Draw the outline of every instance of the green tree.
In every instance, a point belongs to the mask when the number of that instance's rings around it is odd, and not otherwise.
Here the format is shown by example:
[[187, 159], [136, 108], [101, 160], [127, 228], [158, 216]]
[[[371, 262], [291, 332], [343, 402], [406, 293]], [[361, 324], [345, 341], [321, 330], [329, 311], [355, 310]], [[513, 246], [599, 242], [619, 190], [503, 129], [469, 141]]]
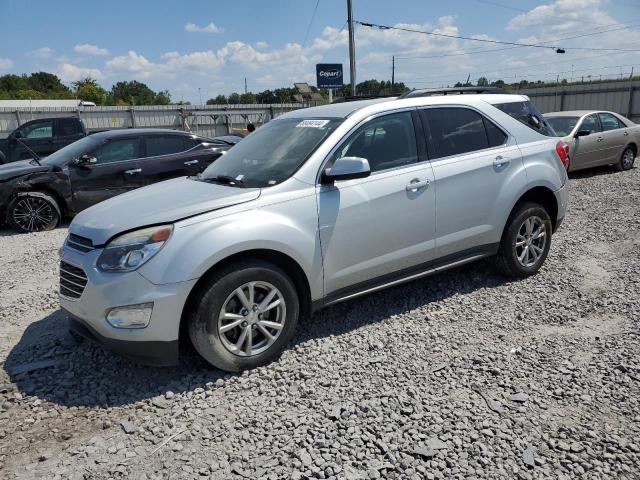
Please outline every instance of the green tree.
[[206, 102], [207, 105], [225, 105], [229, 102], [228, 101], [226, 96], [220, 94], [213, 98], [208, 99]]
[[251, 92], [240, 94], [239, 103], [244, 104], [255, 104], [256, 102], [256, 95]]
[[28, 84], [31, 89], [44, 93], [49, 93], [72, 94], [71, 90], [66, 86], [62, 82], [56, 75], [45, 72], [34, 72], [27, 79]]
[[76, 97], [81, 100], [93, 102], [97, 105], [104, 105], [107, 97], [107, 92], [98, 84], [96, 80], [90, 77], [87, 77], [72, 83], [75, 90]]
[[481, 76], [477, 81], [477, 86], [489, 86], [489, 82], [487, 78], [485, 76]]
[[240, 102], [240, 94], [234, 92], [228, 96], [228, 103], [231, 104], [239, 104]]
[[171, 98], [170, 94], [168, 90], [164, 90], [159, 92], [155, 95], [155, 99], [153, 103], [157, 105], [167, 105], [171, 103]]
[[156, 93], [145, 84], [134, 80], [135, 81], [121, 81], [113, 85], [108, 97], [108, 103], [115, 105], [153, 105], [156, 99]]
[[20, 90], [28, 90], [30, 86], [25, 75], [20, 76], [12, 74], [8, 74], [0, 77], [0, 90], [10, 92], [14, 92]]

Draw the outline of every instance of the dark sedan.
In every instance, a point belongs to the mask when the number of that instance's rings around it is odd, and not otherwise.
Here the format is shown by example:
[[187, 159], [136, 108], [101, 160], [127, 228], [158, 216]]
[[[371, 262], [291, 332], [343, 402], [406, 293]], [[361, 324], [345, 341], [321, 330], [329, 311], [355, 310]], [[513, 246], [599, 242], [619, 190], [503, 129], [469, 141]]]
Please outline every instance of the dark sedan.
[[210, 139], [185, 132], [161, 129], [130, 129], [102, 132], [83, 138], [43, 159], [24, 160], [0, 166], [0, 223], [4, 220], [15, 229], [22, 232], [40, 231], [55, 228], [63, 217], [71, 217], [96, 203], [143, 186], [176, 177], [197, 175], [233, 145], [232, 139]]

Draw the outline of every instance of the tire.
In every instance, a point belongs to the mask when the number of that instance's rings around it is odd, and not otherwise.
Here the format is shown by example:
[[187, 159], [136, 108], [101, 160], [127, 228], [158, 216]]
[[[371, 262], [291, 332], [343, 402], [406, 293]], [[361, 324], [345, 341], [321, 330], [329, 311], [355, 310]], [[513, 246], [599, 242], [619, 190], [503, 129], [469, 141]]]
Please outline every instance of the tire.
[[61, 218], [61, 213], [60, 208], [56, 200], [50, 195], [40, 192], [26, 192], [15, 196], [9, 203], [7, 210], [7, 221], [17, 232], [26, 233], [38, 231], [52, 230], [57, 226]]
[[[552, 227], [551, 219], [545, 208], [539, 204], [531, 202], [524, 202], [515, 206], [504, 229], [496, 259], [498, 269], [504, 274], [512, 277], [521, 278], [533, 275], [539, 271], [547, 256], [551, 245]], [[543, 234], [536, 236], [536, 232]]]
[[[279, 356], [296, 331], [300, 311], [298, 294], [294, 285], [288, 275], [275, 265], [265, 261], [256, 259], [233, 263], [218, 272], [199, 289], [196, 300], [188, 318], [188, 330], [191, 341], [197, 352], [210, 364], [225, 371], [236, 372], [265, 365]], [[260, 306], [271, 306], [279, 300], [280, 304], [260, 311]], [[254, 289], [254, 301], [250, 303], [250, 288]], [[246, 302], [242, 302], [238, 292], [241, 288]], [[270, 299], [264, 298], [272, 293], [273, 289], [277, 290]], [[226, 313], [229, 318], [222, 318]], [[265, 331], [273, 338], [268, 338]], [[249, 347], [251, 339], [253, 348]]]
[[635, 161], [635, 157], [636, 153], [632, 147], [626, 147], [622, 154], [618, 163], [614, 164], [614, 168], [618, 171], [623, 171], [630, 170], [633, 166]]

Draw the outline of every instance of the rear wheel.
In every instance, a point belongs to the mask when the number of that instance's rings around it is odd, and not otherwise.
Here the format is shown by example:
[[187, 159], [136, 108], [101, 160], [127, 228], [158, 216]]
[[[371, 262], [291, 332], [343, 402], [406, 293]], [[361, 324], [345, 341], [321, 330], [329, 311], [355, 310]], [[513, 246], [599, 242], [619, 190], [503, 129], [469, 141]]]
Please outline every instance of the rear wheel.
[[23, 233], [48, 230], [54, 229], [58, 224], [60, 220], [60, 209], [55, 199], [51, 196], [41, 192], [29, 192], [15, 197], [9, 204], [7, 210], [7, 222], [16, 230]]
[[295, 332], [299, 315], [299, 301], [296, 289], [288, 275], [275, 265], [261, 260], [251, 260], [232, 264], [215, 275], [200, 291], [200, 297], [196, 302], [189, 319], [188, 329], [190, 338], [196, 350], [210, 364], [227, 371], [239, 371], [258, 367], [270, 362], [280, 354]]
[[627, 147], [623, 152], [618, 163], [613, 166], [619, 171], [624, 171], [629, 170], [633, 167], [635, 160], [636, 153], [633, 148]]
[[552, 228], [550, 216], [544, 207], [536, 203], [526, 202], [517, 206], [512, 213], [504, 230], [497, 257], [497, 266], [504, 274], [515, 277], [525, 277], [535, 274], [540, 269], [548, 254], [551, 242]]

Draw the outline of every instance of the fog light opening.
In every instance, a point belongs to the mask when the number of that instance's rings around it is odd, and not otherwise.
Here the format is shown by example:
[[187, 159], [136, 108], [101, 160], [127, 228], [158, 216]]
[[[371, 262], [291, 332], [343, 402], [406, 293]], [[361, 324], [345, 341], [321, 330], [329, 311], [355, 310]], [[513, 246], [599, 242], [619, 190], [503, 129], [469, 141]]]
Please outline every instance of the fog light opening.
[[145, 303], [141, 304], [124, 306], [114, 308], [109, 311], [106, 317], [108, 323], [115, 328], [130, 329], [136, 329], [148, 327], [153, 309], [153, 303]]

